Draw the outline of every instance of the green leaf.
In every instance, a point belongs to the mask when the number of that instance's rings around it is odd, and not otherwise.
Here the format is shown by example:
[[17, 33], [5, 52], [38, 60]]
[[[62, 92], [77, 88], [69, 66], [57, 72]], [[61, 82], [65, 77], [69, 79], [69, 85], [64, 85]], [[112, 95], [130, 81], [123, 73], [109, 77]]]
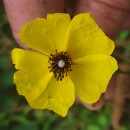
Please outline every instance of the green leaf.
[[117, 37], [116, 41], [119, 42], [121, 42], [127, 39], [130, 34], [130, 31], [129, 30], [125, 30], [121, 32], [120, 32]]
[[100, 127], [93, 124], [89, 125], [87, 130], [102, 130], [99, 128]]
[[32, 125], [30, 125], [24, 124], [20, 124], [15, 126], [10, 130], [39, 130], [37, 126], [35, 125], [30, 124]]

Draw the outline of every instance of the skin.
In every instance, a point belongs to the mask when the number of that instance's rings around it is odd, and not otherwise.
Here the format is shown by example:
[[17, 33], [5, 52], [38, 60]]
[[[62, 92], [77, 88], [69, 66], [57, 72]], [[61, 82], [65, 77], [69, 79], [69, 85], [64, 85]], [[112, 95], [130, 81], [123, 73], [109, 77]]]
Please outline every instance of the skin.
[[[77, 14], [86, 12], [90, 12], [96, 22], [99, 26], [105, 33], [108, 36], [112, 39], [114, 39], [118, 32], [123, 29], [130, 29], [130, 0], [108, 0], [110, 1], [104, 0], [53, 0], [53, 3], [52, 0], [4, 0], [4, 2], [7, 13], [9, 19], [13, 34], [19, 45], [24, 48], [28, 48], [26, 46], [21, 43], [20, 42], [19, 38], [18, 33], [21, 27], [21, 26], [38, 17], [45, 17], [49, 13], [61, 12], [65, 12], [69, 13], [72, 17]], [[116, 88], [116, 76], [113, 76], [108, 86], [106, 93], [102, 94], [98, 102], [97, 102], [93, 104], [86, 104], [82, 102], [78, 99], [76, 99], [86, 107], [92, 110], [96, 110], [101, 108], [104, 103], [105, 100], [113, 96]]]

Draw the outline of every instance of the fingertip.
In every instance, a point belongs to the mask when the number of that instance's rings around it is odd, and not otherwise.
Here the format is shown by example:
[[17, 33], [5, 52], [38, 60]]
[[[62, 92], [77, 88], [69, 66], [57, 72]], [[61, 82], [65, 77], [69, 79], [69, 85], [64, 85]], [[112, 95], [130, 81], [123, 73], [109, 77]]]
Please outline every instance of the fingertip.
[[99, 110], [103, 107], [104, 103], [104, 95], [102, 95], [98, 101], [92, 104], [89, 104], [83, 103], [84, 106], [89, 109], [94, 111]]
[[110, 80], [106, 91], [104, 95], [106, 100], [111, 99], [113, 99], [115, 95], [117, 87], [117, 74], [114, 74]]
[[84, 106], [89, 109], [94, 111], [99, 110], [101, 109], [104, 103], [104, 101], [99, 101], [101, 100], [97, 101], [96, 103], [90, 104], [83, 103]]
[[14, 32], [13, 30], [13, 34], [14, 38], [20, 47], [26, 49], [31, 49], [29, 47], [22, 43], [21, 42], [19, 37], [18, 32]]
[[96, 111], [97, 110], [101, 109], [103, 107], [104, 103], [104, 94], [102, 94], [99, 100], [96, 102], [92, 104], [87, 104], [83, 102], [79, 99], [78, 99], [81, 104], [90, 110]]

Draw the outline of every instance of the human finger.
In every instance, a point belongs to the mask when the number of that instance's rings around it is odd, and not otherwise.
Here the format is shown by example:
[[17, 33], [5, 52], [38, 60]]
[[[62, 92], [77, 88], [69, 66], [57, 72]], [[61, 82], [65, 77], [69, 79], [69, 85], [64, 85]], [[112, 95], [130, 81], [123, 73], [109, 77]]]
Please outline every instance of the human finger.
[[12, 30], [14, 36], [18, 43], [24, 48], [26, 48], [26, 46], [21, 43], [18, 34], [21, 27], [22, 26], [30, 21], [31, 21], [36, 18], [41, 17], [47, 17], [45, 16], [49, 13], [59, 12], [63, 12], [65, 7], [65, 0], [53, 0], [53, 2], [50, 0], [4, 0], [4, 3], [8, 17]]
[[[130, 1], [128, 0], [108, 0], [110, 1], [102, 0], [77, 0], [76, 2], [70, 3], [72, 5], [70, 6], [73, 13], [73, 15], [75, 15], [81, 13], [90, 12], [92, 16], [95, 20], [96, 22], [99, 26], [105, 33], [108, 36], [113, 39], [114, 39], [118, 32], [122, 29], [123, 25], [128, 25], [128, 23], [130, 28], [130, 24], [128, 22], [129, 20], [126, 21], [126, 18], [127, 20], [130, 13]], [[127, 22], [126, 24], [124, 23]], [[70, 8], [69, 9], [70, 11]]]

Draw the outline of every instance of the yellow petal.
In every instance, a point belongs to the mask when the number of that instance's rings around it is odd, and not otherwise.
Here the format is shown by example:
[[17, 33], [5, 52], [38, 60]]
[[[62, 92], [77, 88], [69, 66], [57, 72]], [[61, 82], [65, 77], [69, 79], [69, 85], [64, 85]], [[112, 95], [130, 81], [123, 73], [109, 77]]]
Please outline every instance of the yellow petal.
[[74, 103], [75, 97], [75, 92], [73, 83], [69, 77], [65, 77], [62, 81], [58, 81], [53, 77], [49, 83], [47, 87], [43, 93], [41, 93], [41, 95], [32, 102], [29, 101], [29, 103], [33, 108], [42, 109], [46, 108], [50, 110], [52, 110], [62, 116], [66, 116], [68, 110], [72, 105]]
[[50, 14], [47, 16], [47, 20], [46, 20], [42, 18], [38, 18], [31, 22], [23, 26], [20, 31], [20, 38], [23, 43], [32, 48], [39, 51], [44, 53], [45, 54], [50, 55], [51, 52], [52, 54], [55, 50], [62, 51], [65, 49], [65, 35], [69, 24], [71, 19], [70, 18], [69, 14], [63, 14], [58, 13], [54, 14]]
[[69, 27], [66, 35], [67, 49], [68, 53], [74, 58], [78, 58], [86, 56], [92, 54], [105, 54], [109, 55], [113, 52], [114, 46], [114, 42], [106, 36], [105, 35], [104, 33], [98, 26], [92, 18], [90, 14], [88, 13], [84, 13], [86, 14], [80, 14], [75, 16], [72, 20]]
[[18, 49], [14, 49], [12, 53], [13, 64], [15, 64], [16, 69], [20, 69], [14, 75], [14, 83], [16, 84], [17, 90], [19, 94], [25, 96], [29, 101], [33, 100], [41, 94], [47, 86], [50, 79], [51, 79], [52, 75], [52, 73], [49, 73], [48, 66], [48, 57], [36, 52], [27, 50]]
[[105, 55], [97, 54], [98, 55], [94, 55], [86, 56], [86, 57], [75, 60], [75, 63], [78, 65], [73, 66], [72, 71], [70, 74], [70, 76], [75, 85], [76, 93], [79, 97], [80, 99], [86, 103], [92, 103], [96, 102], [99, 98], [101, 93], [105, 92], [109, 81], [112, 75], [117, 69], [117, 63], [115, 59], [113, 57]]

